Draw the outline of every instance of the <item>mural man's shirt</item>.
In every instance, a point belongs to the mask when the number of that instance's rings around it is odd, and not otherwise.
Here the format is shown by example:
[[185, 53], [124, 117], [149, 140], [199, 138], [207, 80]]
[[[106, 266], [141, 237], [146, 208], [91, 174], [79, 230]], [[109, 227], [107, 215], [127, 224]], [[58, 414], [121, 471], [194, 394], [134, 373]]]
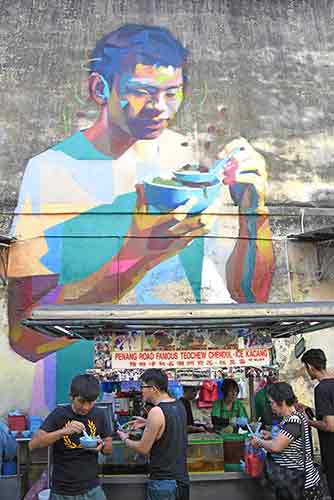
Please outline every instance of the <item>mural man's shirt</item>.
[[[118, 253], [124, 242], [124, 238], [130, 226], [136, 202], [135, 186], [146, 178], [169, 175], [172, 170], [192, 161], [193, 156], [190, 148], [184, 145], [185, 136], [166, 129], [158, 139], [137, 142], [119, 158], [115, 160], [102, 154], [79, 132], [29, 161], [22, 184], [12, 232], [19, 241], [14, 246], [11, 255], [9, 273], [10, 277], [58, 275], [58, 285], [82, 281], [96, 271]], [[225, 285], [225, 266], [234, 244], [233, 238], [237, 233], [237, 224], [234, 217], [223, 216], [213, 226], [209, 238], [198, 238], [173, 257], [168, 258], [144, 274], [136, 286], [125, 295], [123, 302], [147, 304], [198, 302], [231, 302], [230, 297]], [[227, 188], [222, 186], [222, 207], [224, 195], [228, 197]]]
[[[99, 485], [98, 472], [98, 454], [83, 448], [80, 443], [80, 439], [81, 435], [76, 434], [66, 435], [55, 443], [52, 448], [52, 461], [53, 465], [52, 480], [52, 491], [62, 495], [78, 495], [90, 490]], [[100, 408], [95, 407], [85, 416], [79, 415], [73, 412], [71, 404], [63, 407], [58, 407], [46, 418], [41, 427], [45, 432], [51, 432], [61, 429], [73, 420], [84, 423], [87, 433], [93, 436], [100, 436], [102, 439], [110, 435], [109, 425], [103, 412]]]

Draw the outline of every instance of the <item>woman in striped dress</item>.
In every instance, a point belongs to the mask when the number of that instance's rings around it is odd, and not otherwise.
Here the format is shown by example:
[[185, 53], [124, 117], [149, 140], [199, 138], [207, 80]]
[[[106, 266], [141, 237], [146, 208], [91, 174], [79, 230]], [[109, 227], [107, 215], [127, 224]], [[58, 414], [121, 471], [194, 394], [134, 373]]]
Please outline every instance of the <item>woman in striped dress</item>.
[[[268, 431], [262, 431], [262, 439], [255, 437], [252, 440], [252, 445], [256, 447], [261, 447], [269, 453], [268, 458], [274, 461], [274, 469], [278, 465], [282, 468], [286, 468], [290, 469], [291, 473], [298, 471], [305, 472], [305, 481], [303, 486], [301, 486], [300, 497], [301, 500], [322, 500], [323, 496], [323, 490], [321, 486], [319, 474], [313, 463], [312, 452], [312, 447], [308, 422], [306, 416], [302, 413], [297, 411], [296, 406], [297, 400], [291, 386], [284, 382], [279, 382], [268, 387], [267, 392], [268, 396], [273, 412], [282, 417], [278, 434], [274, 438]], [[285, 481], [278, 481], [279, 484], [273, 484], [277, 500], [292, 500], [297, 497], [292, 494], [289, 497], [288, 483], [282, 484]], [[283, 473], [281, 477], [285, 477]]]

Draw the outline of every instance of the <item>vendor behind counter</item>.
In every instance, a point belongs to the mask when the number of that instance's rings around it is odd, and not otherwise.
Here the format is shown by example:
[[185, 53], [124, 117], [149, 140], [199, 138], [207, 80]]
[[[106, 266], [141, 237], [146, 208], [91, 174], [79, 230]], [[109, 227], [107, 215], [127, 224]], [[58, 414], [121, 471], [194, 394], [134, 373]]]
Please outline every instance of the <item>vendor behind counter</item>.
[[238, 400], [239, 388], [238, 384], [234, 379], [226, 378], [223, 382], [221, 388], [223, 396], [222, 399], [215, 401], [212, 408], [211, 416], [214, 429], [219, 432], [223, 431], [226, 432], [233, 432], [234, 419], [242, 417], [248, 418], [247, 412], [242, 402]]
[[187, 433], [198, 433], [206, 431], [205, 427], [199, 424], [195, 424], [191, 405], [191, 401], [195, 400], [198, 392], [198, 388], [193, 386], [189, 386], [183, 385], [183, 397], [180, 398], [180, 400], [183, 404], [185, 408], [187, 417]]

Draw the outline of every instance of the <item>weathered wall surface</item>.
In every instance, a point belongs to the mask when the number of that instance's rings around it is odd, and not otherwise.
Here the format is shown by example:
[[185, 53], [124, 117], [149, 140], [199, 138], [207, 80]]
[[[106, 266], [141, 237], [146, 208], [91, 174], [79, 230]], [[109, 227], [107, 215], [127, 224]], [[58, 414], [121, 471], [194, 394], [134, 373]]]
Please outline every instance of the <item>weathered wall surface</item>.
[[[332, 224], [334, 205], [332, 160], [334, 149], [333, 134], [334, 112], [333, 77], [333, 35], [331, 30], [334, 14], [333, 2], [256, 0], [157, 1], [75, 1], [0, 1], [0, 81], [2, 89], [0, 97], [0, 124], [2, 132], [0, 140], [1, 231], [6, 232], [10, 225], [27, 160], [74, 132], [91, 124], [97, 116], [96, 106], [88, 98], [86, 79], [90, 51], [102, 35], [129, 21], [168, 27], [190, 51], [189, 76], [186, 99], [175, 120], [173, 129], [186, 135], [193, 134], [212, 158], [222, 145], [239, 136], [246, 137], [266, 159], [268, 174], [266, 205], [269, 209], [275, 260], [275, 271], [268, 301], [282, 301], [333, 297], [331, 273], [324, 278], [316, 270], [306, 278], [302, 275], [303, 259], [294, 258], [285, 241], [287, 235]], [[16, 403], [28, 407], [34, 377], [36, 387], [41, 385], [40, 364], [34, 367], [9, 349], [4, 335], [4, 358], [15, 359], [15, 368], [25, 374], [26, 385], [25, 402]], [[158, 292], [169, 302], [175, 299], [175, 289], [170, 285]], [[236, 228], [238, 215], [230, 198], [226, 205], [234, 215]], [[16, 387], [19, 381], [18, 371], [12, 376]], [[287, 271], [292, 260], [292, 275]], [[135, 302], [131, 295], [126, 301]], [[9, 368], [6, 376], [11, 377]]]
[[3, 387], [3, 391], [0, 412], [1, 416], [10, 409], [19, 408], [23, 408], [28, 409], [29, 407], [31, 396], [33, 375], [36, 368], [32, 364], [20, 357], [10, 348], [8, 339], [7, 304], [7, 295], [5, 287], [0, 287], [0, 352], [1, 374], [1, 383]]
[[189, 97], [177, 119], [177, 128], [183, 132], [191, 131], [194, 120], [198, 122], [199, 131], [204, 132], [208, 123], [213, 123], [221, 131], [218, 140], [224, 143], [231, 137], [241, 135], [254, 140], [259, 149], [265, 153], [270, 167], [270, 202], [274, 204], [333, 205], [331, 197], [334, 107], [333, 90], [333, 36], [331, 29], [334, 8], [331, 2], [252, 0], [220, 1], [120, 1], [5, 1], [1, 2], [1, 127], [2, 131], [0, 165], [3, 207], [13, 209], [25, 161], [75, 130], [82, 121], [94, 117], [94, 107], [87, 111], [87, 94], [84, 80], [89, 51], [101, 35], [126, 22], [142, 22], [169, 27], [191, 51]]

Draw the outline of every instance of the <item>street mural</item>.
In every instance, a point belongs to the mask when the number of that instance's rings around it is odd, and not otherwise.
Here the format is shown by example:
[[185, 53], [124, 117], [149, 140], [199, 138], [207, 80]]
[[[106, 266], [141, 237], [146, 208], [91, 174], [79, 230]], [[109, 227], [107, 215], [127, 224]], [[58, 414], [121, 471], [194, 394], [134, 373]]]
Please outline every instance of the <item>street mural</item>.
[[203, 147], [195, 129], [191, 136], [174, 131], [172, 121], [186, 97], [187, 73], [187, 49], [164, 27], [126, 24], [102, 37], [91, 54], [88, 80], [90, 96], [99, 110], [96, 122], [29, 160], [22, 180], [12, 231], [17, 240], [11, 248], [9, 271], [9, 302], [10, 340], [12, 348], [27, 360], [36, 361], [67, 345], [70, 340], [50, 338], [21, 326], [19, 320], [29, 315], [34, 307], [47, 304], [127, 303], [132, 304], [267, 302], [274, 266], [270, 225], [266, 205], [267, 167], [263, 156], [243, 137], [234, 139], [212, 151], [207, 145]]

